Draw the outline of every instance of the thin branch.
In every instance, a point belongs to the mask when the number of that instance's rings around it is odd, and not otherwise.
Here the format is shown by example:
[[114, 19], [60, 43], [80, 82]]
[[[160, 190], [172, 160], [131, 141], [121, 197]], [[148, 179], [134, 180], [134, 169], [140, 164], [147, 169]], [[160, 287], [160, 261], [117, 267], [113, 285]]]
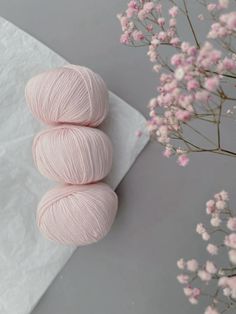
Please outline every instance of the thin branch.
[[200, 45], [196, 35], [191, 21], [190, 18], [187, 5], [186, 2], [186, 0], [183, 0], [184, 8], [185, 8], [186, 16], [188, 21], [194, 37], [197, 47], [200, 49]]
[[223, 100], [220, 105], [218, 117], [217, 124], [217, 135], [218, 145], [218, 149], [222, 148], [221, 147], [221, 139], [220, 128], [221, 118], [222, 108]]
[[184, 124], [190, 128], [196, 133], [201, 136], [207, 141], [215, 146], [217, 146], [216, 143], [215, 143], [210, 139], [199, 131], [193, 127], [189, 124], [185, 122]]

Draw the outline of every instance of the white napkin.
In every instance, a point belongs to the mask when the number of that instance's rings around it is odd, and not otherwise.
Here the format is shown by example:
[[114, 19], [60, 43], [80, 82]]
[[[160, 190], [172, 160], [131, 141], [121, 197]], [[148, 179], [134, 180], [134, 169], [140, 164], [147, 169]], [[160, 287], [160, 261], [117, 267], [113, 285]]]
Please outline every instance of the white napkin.
[[[35, 214], [38, 201], [47, 189], [53, 185], [39, 174], [32, 163], [31, 146], [33, 136], [42, 126], [31, 115], [25, 103], [24, 94], [24, 88], [27, 81], [34, 75], [47, 69], [64, 65], [66, 61], [41, 43], [4, 19], [0, 18], [0, 192], [0, 314], [25, 314], [30, 312], [60, 270], [71, 256], [75, 248], [59, 246], [44, 239], [38, 231], [35, 222]], [[114, 163], [112, 172], [106, 181], [115, 189], [149, 139], [145, 137], [137, 139], [134, 132], [138, 129], [144, 129], [145, 121], [143, 116], [114, 94], [110, 93], [110, 113], [102, 128], [111, 138], [114, 145]]]

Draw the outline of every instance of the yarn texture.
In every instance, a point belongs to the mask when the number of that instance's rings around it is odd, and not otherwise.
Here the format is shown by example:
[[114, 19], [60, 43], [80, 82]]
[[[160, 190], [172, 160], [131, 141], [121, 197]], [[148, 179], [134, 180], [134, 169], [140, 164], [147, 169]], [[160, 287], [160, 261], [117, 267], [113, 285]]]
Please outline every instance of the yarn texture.
[[26, 101], [34, 116], [50, 127], [38, 133], [34, 139], [32, 147], [32, 151], [34, 162], [40, 173], [50, 179], [62, 184], [47, 192], [43, 197], [37, 209], [37, 224], [41, 232], [49, 239], [62, 244], [81, 246], [96, 242], [101, 239], [109, 232], [116, 215], [118, 204], [118, 199], [116, 194], [106, 183], [99, 182], [107, 176], [112, 166], [113, 149], [109, 137], [103, 132], [95, 127], [101, 124], [108, 114], [109, 105], [107, 88], [102, 78], [88, 68], [74, 65], [68, 65], [64, 67], [50, 70], [33, 77], [27, 84], [25, 90]]
[[100, 76], [88, 68], [76, 65], [67, 65], [67, 66], [50, 70], [40, 74], [30, 79], [26, 86], [25, 92], [26, 100], [31, 111], [36, 118], [47, 124], [52, 125], [64, 123], [68, 123], [91, 126], [98, 126], [104, 120], [107, 115], [109, 106], [108, 95], [108, 90], [104, 81]]
[[37, 223], [41, 232], [49, 239], [62, 244], [71, 244], [81, 246], [96, 242], [104, 237], [109, 231], [114, 221], [117, 211], [118, 201], [116, 193], [105, 183], [96, 183], [94, 184], [81, 186], [77, 185], [57, 187], [47, 192], [42, 199], [38, 207], [37, 214]]
[[61, 126], [47, 129], [41, 132], [35, 137], [32, 148], [34, 161], [40, 173], [48, 178], [62, 183], [75, 184], [85, 184], [99, 181], [106, 177], [110, 170], [112, 165], [112, 145], [107, 135], [99, 129], [70, 125], [59, 125]]

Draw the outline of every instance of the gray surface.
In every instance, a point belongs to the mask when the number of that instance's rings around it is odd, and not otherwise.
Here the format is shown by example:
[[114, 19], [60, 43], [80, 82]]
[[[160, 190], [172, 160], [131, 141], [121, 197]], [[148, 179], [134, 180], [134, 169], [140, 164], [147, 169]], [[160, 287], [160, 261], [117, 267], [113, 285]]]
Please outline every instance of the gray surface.
[[[223, 188], [232, 193], [232, 199], [236, 205], [235, 191], [236, 173], [234, 159], [225, 159], [216, 156], [198, 155], [192, 157], [190, 166], [184, 169], [177, 166], [174, 161], [169, 161], [161, 158], [161, 147], [152, 142], [145, 150], [117, 190], [120, 200], [120, 210], [112, 231], [102, 242], [78, 250], [49, 289], [32, 314], [121, 314], [164, 314], [203, 313], [203, 308], [190, 306], [185, 299], [175, 277], [177, 273], [176, 260], [182, 256], [196, 257], [205, 250], [194, 233], [195, 224], [204, 217], [204, 203], [212, 194]], [[100, 73], [108, 84], [109, 88], [142, 112], [147, 113], [145, 105], [155, 92], [155, 76], [150, 72], [151, 66], [144, 56], [144, 51], [122, 47], [119, 43], [120, 28], [115, 16], [125, 6], [126, 0], [79, 0], [0, 0], [0, 14], [48, 45], [71, 62], [86, 65]]]

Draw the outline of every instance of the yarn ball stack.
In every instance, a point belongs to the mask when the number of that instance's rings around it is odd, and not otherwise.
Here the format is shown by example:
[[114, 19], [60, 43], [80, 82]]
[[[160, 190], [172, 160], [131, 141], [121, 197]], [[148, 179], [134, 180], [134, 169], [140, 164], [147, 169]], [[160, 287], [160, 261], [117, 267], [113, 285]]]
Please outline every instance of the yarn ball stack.
[[45, 194], [38, 206], [37, 213], [37, 224], [41, 232], [49, 239], [62, 244], [81, 246], [96, 242], [104, 237], [109, 231], [114, 221], [118, 205], [118, 199], [116, 194], [107, 184], [99, 182], [106, 177], [112, 168], [112, 145], [110, 140], [104, 132], [96, 128], [107, 116], [109, 107], [107, 87], [101, 77], [88, 68], [75, 65], [69, 65], [64, 67], [53, 69], [35, 76], [27, 83], [25, 92], [27, 103], [33, 115], [41, 121], [50, 126], [36, 135], [32, 148], [34, 162], [41, 174], [61, 184]]

